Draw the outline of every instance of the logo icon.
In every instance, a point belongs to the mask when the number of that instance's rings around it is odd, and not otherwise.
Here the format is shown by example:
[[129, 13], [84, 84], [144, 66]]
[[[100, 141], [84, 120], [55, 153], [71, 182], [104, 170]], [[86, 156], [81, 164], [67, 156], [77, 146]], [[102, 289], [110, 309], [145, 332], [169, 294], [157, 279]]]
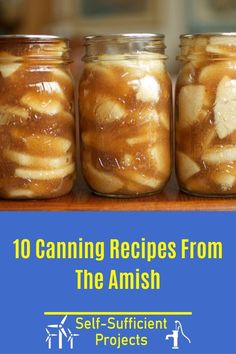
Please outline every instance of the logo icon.
[[176, 329], [172, 330], [172, 334], [170, 334], [166, 335], [165, 339], [168, 340], [171, 338], [173, 338], [173, 344], [172, 349], [179, 349], [178, 343], [179, 337], [179, 332], [189, 343], [190, 345], [191, 341], [185, 334], [183, 330], [183, 329], [182, 325], [180, 321], [176, 320], [175, 323], [175, 328]]
[[68, 342], [70, 342], [70, 349], [73, 349], [74, 343], [74, 337], [78, 337], [80, 335], [78, 334], [74, 334], [70, 331], [69, 327], [68, 329], [69, 335]]
[[[73, 349], [74, 347], [74, 338], [79, 336], [79, 334], [74, 333], [73, 334], [69, 328], [65, 328], [64, 325], [66, 321], [67, 317], [65, 315], [59, 324], [52, 324], [48, 325], [45, 329], [47, 333], [47, 337], [45, 341], [46, 342], [48, 343], [48, 349], [51, 349], [52, 347], [52, 338], [54, 337], [58, 337], [58, 349], [63, 349], [63, 338], [65, 337], [70, 344], [70, 349]], [[49, 329], [57, 329], [57, 333], [51, 333]]]
[[51, 349], [52, 345], [52, 337], [56, 337], [57, 335], [58, 334], [54, 334], [50, 333], [48, 329], [46, 327], [45, 329], [48, 335], [45, 342], [48, 342], [48, 349]]

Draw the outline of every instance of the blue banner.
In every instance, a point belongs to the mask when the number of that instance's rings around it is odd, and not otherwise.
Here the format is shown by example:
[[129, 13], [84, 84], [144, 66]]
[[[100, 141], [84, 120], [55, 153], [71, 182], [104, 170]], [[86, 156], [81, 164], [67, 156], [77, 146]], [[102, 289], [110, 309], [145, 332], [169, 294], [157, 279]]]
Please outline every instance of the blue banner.
[[0, 216], [1, 232], [0, 263], [0, 300], [0, 353], [176, 353], [236, 353], [234, 341], [236, 298], [235, 281], [236, 219], [234, 213], [217, 212], [36, 212], [2, 212]]

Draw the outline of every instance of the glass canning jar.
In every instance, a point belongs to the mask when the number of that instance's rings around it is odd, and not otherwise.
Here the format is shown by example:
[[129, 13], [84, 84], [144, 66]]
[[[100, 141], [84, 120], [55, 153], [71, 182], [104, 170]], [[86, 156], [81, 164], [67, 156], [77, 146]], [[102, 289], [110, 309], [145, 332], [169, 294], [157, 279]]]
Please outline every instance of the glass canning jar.
[[89, 36], [85, 38], [86, 54], [84, 58], [85, 65], [79, 88], [79, 101], [81, 148], [82, 171], [85, 178], [92, 191], [101, 195], [119, 197], [137, 196], [159, 192], [166, 184], [170, 175], [171, 167], [171, 140], [170, 136], [171, 124], [171, 82], [165, 65], [164, 42], [164, 36], [157, 34], [123, 34], [119, 35], [97, 36]]
[[180, 188], [184, 191], [192, 194], [210, 196], [225, 196], [236, 195], [236, 33], [214, 33], [212, 34], [189, 34], [181, 36], [181, 53], [179, 57], [182, 63], [176, 86], [176, 171]]
[[74, 90], [69, 68], [69, 64], [71, 61], [68, 40], [53, 36], [24, 36], [0, 36], [0, 196], [4, 198], [22, 199], [29, 198], [49, 198], [64, 195], [70, 191], [73, 184], [75, 167], [74, 156], [75, 145], [74, 120]]

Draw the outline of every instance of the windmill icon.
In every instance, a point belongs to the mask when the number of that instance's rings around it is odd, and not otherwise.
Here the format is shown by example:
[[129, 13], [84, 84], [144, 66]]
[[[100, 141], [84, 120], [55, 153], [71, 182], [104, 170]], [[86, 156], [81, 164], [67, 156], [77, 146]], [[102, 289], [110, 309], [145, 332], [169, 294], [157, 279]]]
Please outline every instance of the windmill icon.
[[46, 327], [45, 329], [48, 335], [45, 341], [46, 342], [48, 342], [48, 349], [51, 349], [52, 345], [52, 337], [56, 337], [57, 335], [58, 334], [54, 334], [50, 333], [48, 329]]
[[63, 326], [67, 318], [67, 316], [65, 316], [59, 324], [53, 324], [46, 326], [49, 328], [54, 328], [58, 329], [58, 348], [61, 349], [63, 348], [63, 336], [68, 337], [66, 332]]
[[80, 335], [78, 334], [73, 334], [68, 327], [67, 329], [69, 333], [68, 343], [69, 341], [70, 343], [70, 349], [73, 349], [74, 345], [74, 337], [78, 337]]

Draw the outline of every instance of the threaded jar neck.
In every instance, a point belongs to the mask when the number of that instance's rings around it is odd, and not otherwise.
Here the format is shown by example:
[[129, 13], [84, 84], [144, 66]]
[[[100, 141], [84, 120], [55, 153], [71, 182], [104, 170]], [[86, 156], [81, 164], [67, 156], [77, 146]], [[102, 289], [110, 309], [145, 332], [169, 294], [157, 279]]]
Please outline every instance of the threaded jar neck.
[[176, 58], [183, 61], [196, 60], [202, 59], [203, 60], [225, 60], [236, 59], [236, 33], [232, 32], [224, 33], [212, 33], [190, 34], [184, 34], [180, 36], [180, 55]]
[[0, 38], [0, 63], [7, 62], [42, 61], [61, 63], [67, 63], [71, 62], [71, 52], [69, 46], [69, 40], [65, 38], [55, 36], [47, 35], [2, 35]]
[[160, 34], [144, 33], [128, 33], [126, 34], [119, 34], [88, 36], [84, 38], [84, 41], [86, 49], [86, 53], [82, 60], [87, 61], [99, 60], [100, 56], [108, 60], [116, 60], [116, 55], [118, 61], [121, 55], [128, 59], [136, 57], [142, 55], [155, 55], [159, 59], [166, 59], [164, 39], [164, 35]]

